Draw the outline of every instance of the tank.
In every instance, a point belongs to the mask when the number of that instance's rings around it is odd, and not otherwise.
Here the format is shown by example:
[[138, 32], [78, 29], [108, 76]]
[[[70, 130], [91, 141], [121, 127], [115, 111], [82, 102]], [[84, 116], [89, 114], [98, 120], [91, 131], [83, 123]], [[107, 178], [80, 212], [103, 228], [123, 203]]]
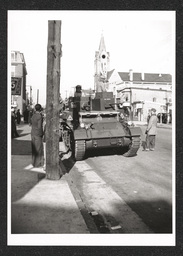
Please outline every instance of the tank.
[[76, 161], [83, 160], [85, 156], [86, 151], [99, 148], [121, 148], [121, 152], [124, 152], [123, 156], [132, 157], [136, 155], [138, 150], [140, 146], [141, 138], [141, 131], [140, 127], [131, 126], [121, 117], [120, 113], [116, 108], [115, 99], [112, 92], [96, 92], [94, 99], [90, 96], [86, 97], [82, 97], [82, 93], [78, 94], [78, 90], [76, 90], [76, 94], [70, 101], [70, 108], [69, 115], [73, 114], [72, 115], [72, 128], [73, 132], [72, 141], [72, 150]]

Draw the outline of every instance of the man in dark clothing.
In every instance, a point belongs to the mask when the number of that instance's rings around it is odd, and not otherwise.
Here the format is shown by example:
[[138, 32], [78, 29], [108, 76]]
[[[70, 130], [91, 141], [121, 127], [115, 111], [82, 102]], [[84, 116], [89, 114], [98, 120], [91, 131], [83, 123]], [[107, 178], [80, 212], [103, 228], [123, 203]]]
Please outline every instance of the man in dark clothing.
[[12, 109], [11, 112], [11, 127], [12, 133], [11, 137], [14, 138], [19, 137], [19, 135], [16, 128], [15, 115], [14, 111]]
[[31, 124], [31, 119], [33, 115], [34, 112], [32, 108], [29, 112], [28, 122], [30, 126]]
[[43, 135], [43, 118], [41, 113], [42, 109], [42, 108], [40, 104], [36, 104], [35, 107], [35, 112], [32, 117], [31, 120], [32, 127], [31, 134], [32, 153], [32, 165], [35, 167], [39, 167], [43, 166], [43, 143], [42, 139]]
[[16, 114], [17, 124], [20, 124], [21, 117], [20, 110], [21, 109], [18, 109]]
[[24, 116], [24, 123], [28, 123], [29, 111], [27, 107], [26, 108], [23, 114]]

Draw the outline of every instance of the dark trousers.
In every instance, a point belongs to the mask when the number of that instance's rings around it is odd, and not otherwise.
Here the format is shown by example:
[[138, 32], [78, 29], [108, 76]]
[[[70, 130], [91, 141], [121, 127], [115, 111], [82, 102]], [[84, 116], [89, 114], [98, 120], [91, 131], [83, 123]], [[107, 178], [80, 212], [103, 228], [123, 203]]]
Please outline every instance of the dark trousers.
[[17, 117], [17, 124], [20, 124], [21, 118], [19, 117]]
[[31, 143], [32, 147], [32, 164], [34, 167], [38, 167], [43, 166], [43, 146], [42, 137], [38, 136], [36, 136], [32, 135], [32, 139]]
[[146, 147], [149, 149], [154, 149], [155, 147], [155, 135], [147, 135], [146, 138]]
[[15, 121], [12, 121], [11, 127], [12, 125], [11, 130], [11, 136], [12, 138], [19, 137], [19, 135], [16, 128], [16, 124]]

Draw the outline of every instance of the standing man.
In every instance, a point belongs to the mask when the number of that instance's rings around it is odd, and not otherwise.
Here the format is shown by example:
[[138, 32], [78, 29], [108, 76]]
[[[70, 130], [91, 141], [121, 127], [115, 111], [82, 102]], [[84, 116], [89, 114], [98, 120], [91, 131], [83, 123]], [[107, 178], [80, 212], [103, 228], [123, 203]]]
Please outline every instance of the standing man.
[[17, 131], [15, 119], [15, 113], [14, 109], [11, 109], [11, 137], [14, 138], [19, 137], [19, 135]]
[[28, 122], [30, 127], [31, 125], [31, 119], [33, 115], [33, 111], [34, 113], [33, 109], [30, 109], [29, 113]]
[[24, 123], [28, 123], [29, 111], [26, 105], [26, 108], [23, 114], [24, 116]]
[[43, 166], [43, 143], [42, 139], [43, 135], [43, 119], [41, 111], [42, 111], [42, 108], [40, 104], [36, 104], [35, 107], [35, 112], [32, 117], [31, 120], [32, 126], [31, 135], [32, 153], [32, 165], [35, 167], [39, 167]]
[[17, 120], [17, 124], [20, 124], [21, 118], [20, 109], [18, 109], [16, 115]]
[[157, 134], [157, 122], [156, 109], [152, 108], [151, 111], [151, 115], [147, 126], [146, 133], [147, 134], [146, 141], [146, 151], [150, 151], [148, 150], [154, 151], [155, 147], [155, 138]]

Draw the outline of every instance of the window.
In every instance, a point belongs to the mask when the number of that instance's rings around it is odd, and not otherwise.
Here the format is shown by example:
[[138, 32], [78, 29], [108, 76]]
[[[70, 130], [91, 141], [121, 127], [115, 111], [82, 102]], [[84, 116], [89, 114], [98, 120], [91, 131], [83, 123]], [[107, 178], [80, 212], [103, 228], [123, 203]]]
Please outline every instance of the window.
[[156, 102], [156, 97], [154, 97], [153, 100], [153, 102]]
[[14, 61], [15, 57], [15, 54], [13, 53], [11, 53], [11, 61]]
[[15, 77], [15, 66], [11, 66], [11, 77]]
[[17, 52], [15, 52], [15, 61], [17, 61]]
[[11, 55], [11, 61], [17, 61], [17, 52], [12, 52]]

